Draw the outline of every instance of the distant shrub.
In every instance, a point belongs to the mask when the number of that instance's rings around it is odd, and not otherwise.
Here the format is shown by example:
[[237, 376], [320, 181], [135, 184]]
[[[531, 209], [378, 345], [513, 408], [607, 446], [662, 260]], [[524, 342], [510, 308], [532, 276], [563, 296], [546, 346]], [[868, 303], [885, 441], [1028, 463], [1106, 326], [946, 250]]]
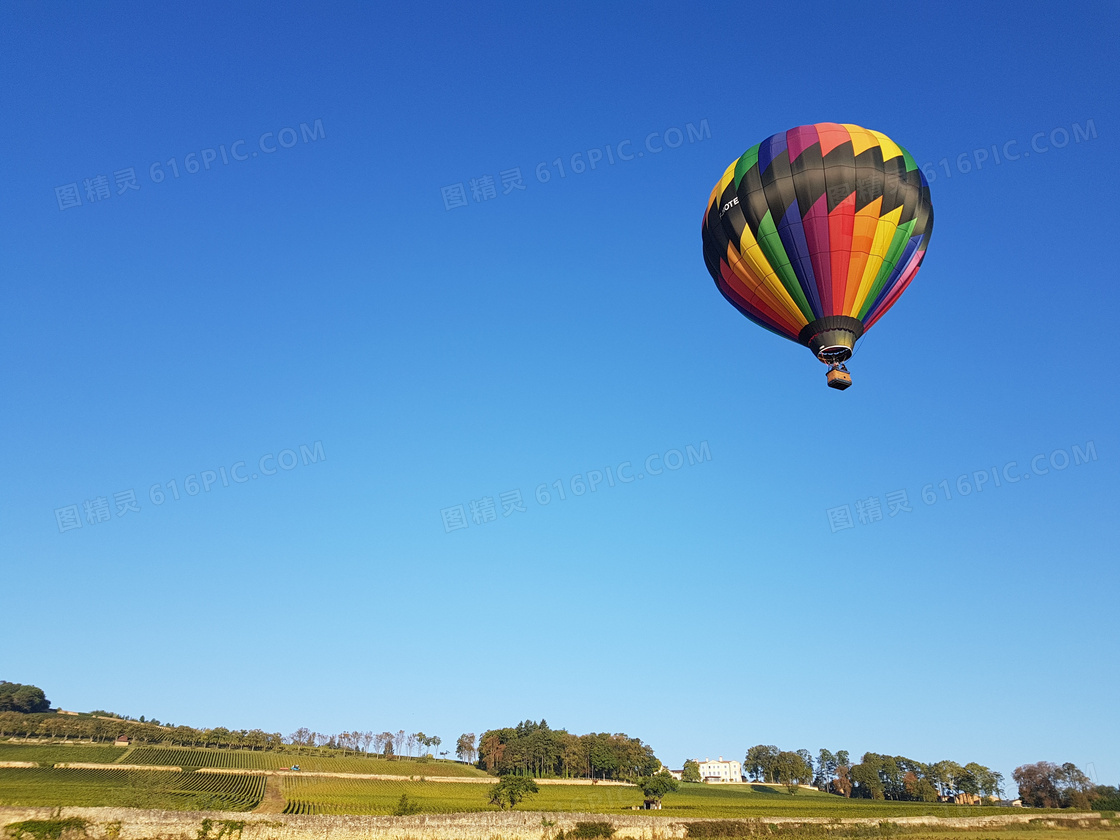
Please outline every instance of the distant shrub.
[[575, 828], [567, 832], [560, 831], [557, 835], [557, 840], [593, 840], [597, 838], [611, 838], [617, 829], [608, 821], [597, 821], [595, 822], [577, 822]]
[[65, 832], [79, 832], [84, 834], [88, 823], [85, 819], [75, 817], [65, 819], [59, 818], [44, 820], [29, 820], [10, 824], [4, 829], [7, 836], [13, 840], [59, 840]]
[[836, 821], [824, 824], [814, 823], [788, 823], [770, 824], [758, 819], [741, 820], [708, 820], [701, 822], [686, 823], [686, 838], [734, 838], [762, 836], [795, 840], [823, 837], [834, 838], [871, 838], [894, 837], [901, 829], [896, 823], [885, 821], [870, 825], [861, 824], [843, 825]]
[[394, 810], [394, 816], [408, 816], [417, 814], [422, 810], [421, 806], [414, 800], [410, 800], [406, 794], [403, 792], [397, 805]]
[[768, 833], [767, 827], [758, 820], [712, 820], [708, 821], [686, 823], [686, 838], [731, 838], [752, 836], [761, 833]]

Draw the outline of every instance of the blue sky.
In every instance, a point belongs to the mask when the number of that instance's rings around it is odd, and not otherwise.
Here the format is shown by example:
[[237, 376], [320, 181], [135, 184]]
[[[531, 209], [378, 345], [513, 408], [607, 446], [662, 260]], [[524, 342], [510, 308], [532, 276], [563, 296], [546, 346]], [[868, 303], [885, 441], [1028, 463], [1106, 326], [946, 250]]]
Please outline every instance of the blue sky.
[[[421, 729], [444, 738], [540, 717], [574, 731], [623, 731], [649, 742], [663, 760], [741, 755], [754, 743], [976, 761], [1006, 773], [1027, 761], [1073, 761], [1104, 783], [1120, 782], [1116, 613], [1118, 441], [1110, 322], [1115, 307], [1116, 7], [1100, 2], [1039, 16], [1008, 6], [862, 4], [861, 11], [757, 4], [428, 6], [416, 11], [352, 4], [156, 7], [9, 3], [0, 8], [4, 185], [0, 231], [3, 468], [0, 472], [0, 584], [7, 630], [0, 639], [0, 678], [41, 685], [62, 708], [103, 708], [183, 723], [278, 730]], [[831, 392], [810, 352], [751, 325], [720, 297], [702, 262], [699, 226], [712, 185], [743, 150], [779, 130], [820, 121], [852, 122], [888, 133], [928, 166], [937, 227], [916, 282], [857, 348], [850, 391]], [[853, 525], [833, 530], [843, 506]]]

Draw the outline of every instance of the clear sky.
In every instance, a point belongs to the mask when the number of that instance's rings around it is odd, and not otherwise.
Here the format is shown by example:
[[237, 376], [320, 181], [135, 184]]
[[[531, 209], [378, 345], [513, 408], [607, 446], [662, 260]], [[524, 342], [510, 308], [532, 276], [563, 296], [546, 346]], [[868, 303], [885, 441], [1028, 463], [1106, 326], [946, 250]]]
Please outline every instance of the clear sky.
[[[554, 727], [640, 736], [671, 766], [689, 757], [741, 757], [755, 743], [981, 762], [1008, 775], [1022, 762], [1073, 761], [1103, 783], [1120, 783], [1118, 599], [1120, 441], [1115, 367], [1118, 11], [1107, 1], [1032, 11], [1013, 4], [588, 4], [389, 7], [375, 4], [7, 4], [0, 7], [3, 200], [0, 204], [0, 437], [0, 678], [42, 686], [56, 705], [234, 728], [422, 730], [444, 738], [544, 717]], [[832, 392], [810, 352], [752, 325], [723, 300], [703, 264], [699, 228], [711, 188], [732, 160], [774, 132], [827, 120], [882, 130], [926, 165], [937, 222], [916, 281], [856, 350], [851, 390]]]

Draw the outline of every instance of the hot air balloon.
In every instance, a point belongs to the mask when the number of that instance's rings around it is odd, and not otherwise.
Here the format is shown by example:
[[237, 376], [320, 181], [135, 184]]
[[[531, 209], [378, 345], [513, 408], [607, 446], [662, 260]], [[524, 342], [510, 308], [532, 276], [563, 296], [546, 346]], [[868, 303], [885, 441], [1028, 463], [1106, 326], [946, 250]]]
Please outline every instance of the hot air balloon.
[[817, 123], [778, 133], [751, 148], [729, 166], [712, 192], [702, 226], [704, 257], [709, 270], [723, 296], [753, 323], [808, 347], [827, 367], [828, 386], [844, 391], [852, 382], [844, 363], [850, 358], [856, 341], [890, 309], [913, 280], [924, 258], [934, 221], [928, 183], [912, 155], [882, 133], [849, 124]]

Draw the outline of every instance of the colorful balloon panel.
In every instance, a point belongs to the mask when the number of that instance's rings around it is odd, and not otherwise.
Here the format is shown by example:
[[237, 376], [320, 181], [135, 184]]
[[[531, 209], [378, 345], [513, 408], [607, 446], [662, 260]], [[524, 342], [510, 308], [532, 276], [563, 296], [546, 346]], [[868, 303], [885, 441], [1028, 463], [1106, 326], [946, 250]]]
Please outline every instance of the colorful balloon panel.
[[705, 262], [722, 295], [750, 320], [796, 342], [801, 328], [821, 318], [840, 315], [859, 319], [867, 330], [894, 304], [911, 282], [923, 260], [934, 222], [929, 185], [910, 153], [881, 133], [850, 124], [818, 123], [775, 134], [747, 151], [729, 166], [711, 194], [702, 227]]

